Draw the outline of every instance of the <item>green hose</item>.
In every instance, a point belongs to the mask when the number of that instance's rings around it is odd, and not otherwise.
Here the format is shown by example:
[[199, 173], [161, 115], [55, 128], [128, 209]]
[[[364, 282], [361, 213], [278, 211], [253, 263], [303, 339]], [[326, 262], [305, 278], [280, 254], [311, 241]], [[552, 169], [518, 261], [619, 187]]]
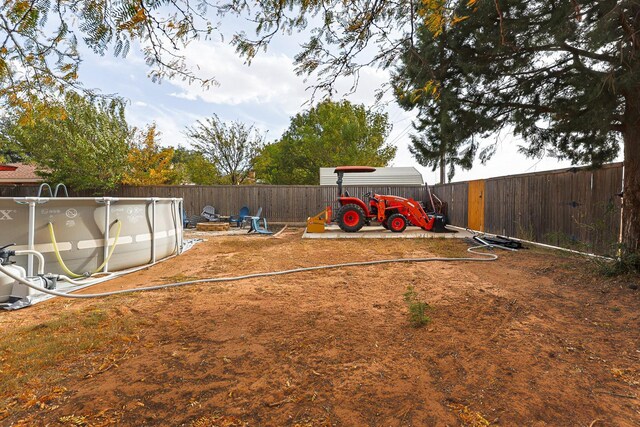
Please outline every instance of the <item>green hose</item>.
[[[121, 222], [118, 218], [114, 223], [118, 225], [113, 245], [109, 251], [108, 255], [103, 262], [97, 269], [92, 272], [88, 274], [78, 274], [73, 272], [67, 267], [62, 258], [58, 247], [52, 222], [49, 222], [48, 225], [51, 240], [58, 263], [66, 274], [73, 278], [77, 278], [89, 276], [96, 273], [101, 271], [103, 268], [109, 261], [117, 245], [122, 226]], [[109, 244], [106, 241], [105, 244]]]

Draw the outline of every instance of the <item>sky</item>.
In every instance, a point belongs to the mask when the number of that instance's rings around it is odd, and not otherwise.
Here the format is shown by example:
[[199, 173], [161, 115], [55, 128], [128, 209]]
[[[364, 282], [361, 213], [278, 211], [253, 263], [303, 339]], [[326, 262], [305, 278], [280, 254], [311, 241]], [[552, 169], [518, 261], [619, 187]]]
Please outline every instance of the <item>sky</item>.
[[[188, 66], [192, 67], [197, 75], [204, 78], [215, 77], [219, 85], [207, 89], [196, 83], [189, 84], [179, 79], [153, 83], [147, 76], [149, 70], [140, 51], [133, 48], [126, 58], [116, 58], [109, 54], [99, 56], [85, 49], [79, 78], [86, 88], [95, 88], [106, 94], [116, 94], [125, 98], [128, 102], [126, 109], [127, 120], [132, 126], [143, 127], [154, 122], [161, 133], [161, 146], [191, 145], [184, 133], [186, 127], [215, 114], [225, 122], [238, 121], [254, 126], [266, 135], [269, 142], [277, 140], [287, 128], [291, 117], [309, 108], [311, 99], [313, 79], [295, 75], [293, 58], [303, 37], [297, 36], [282, 36], [269, 46], [267, 52], [260, 52], [248, 66], [236, 53], [233, 47], [220, 41], [193, 41], [183, 52]], [[393, 127], [387, 141], [398, 148], [391, 166], [415, 166], [422, 174], [425, 182], [432, 184], [438, 181], [439, 173], [419, 165], [408, 149], [416, 112], [405, 112], [394, 103], [391, 94], [387, 94], [379, 104], [375, 103], [375, 92], [389, 80], [388, 71], [372, 68], [362, 69], [357, 92], [347, 96], [352, 80], [346, 79], [338, 81], [335, 100], [344, 99], [387, 113]], [[518, 146], [523, 143], [506, 132], [491, 137], [489, 141], [497, 141], [497, 149], [492, 159], [484, 166], [478, 160], [470, 172], [457, 169], [453, 182], [565, 168], [571, 167], [570, 163], [552, 158], [530, 159], [517, 152]]]

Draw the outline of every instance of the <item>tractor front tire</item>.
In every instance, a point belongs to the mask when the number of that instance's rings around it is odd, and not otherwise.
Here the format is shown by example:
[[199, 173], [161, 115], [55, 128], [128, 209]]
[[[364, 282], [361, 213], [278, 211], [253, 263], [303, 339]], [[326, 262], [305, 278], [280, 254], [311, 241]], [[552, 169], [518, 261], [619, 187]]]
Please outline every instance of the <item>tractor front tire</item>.
[[336, 222], [343, 231], [348, 232], [358, 232], [364, 225], [366, 220], [364, 211], [361, 207], [355, 204], [348, 204], [341, 207], [338, 212]]
[[406, 229], [407, 225], [407, 219], [401, 214], [397, 213], [390, 216], [387, 220], [387, 225], [389, 230], [393, 232], [398, 233], [402, 232]]

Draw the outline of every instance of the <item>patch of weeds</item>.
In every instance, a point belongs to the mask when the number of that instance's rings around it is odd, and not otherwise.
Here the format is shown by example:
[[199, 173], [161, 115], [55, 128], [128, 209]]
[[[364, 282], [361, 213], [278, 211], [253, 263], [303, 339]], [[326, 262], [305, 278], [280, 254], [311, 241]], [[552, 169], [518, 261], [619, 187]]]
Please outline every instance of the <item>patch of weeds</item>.
[[107, 317], [107, 313], [103, 310], [97, 309], [88, 312], [82, 320], [82, 326], [89, 328], [90, 327], [96, 327], [100, 325]]
[[587, 244], [578, 240], [575, 236], [571, 236], [565, 233], [560, 231], [545, 233], [542, 238], [542, 243], [550, 244], [558, 247], [570, 249], [578, 251], [587, 252], [591, 252], [592, 248]]
[[196, 280], [199, 278], [196, 276], [190, 275], [186, 275], [181, 273], [173, 276], [167, 276], [160, 278], [162, 279], [164, 283], [176, 283], [188, 281]]
[[620, 218], [620, 209], [611, 197], [608, 201], [595, 204], [592, 207], [594, 213], [593, 218], [589, 219], [585, 210], [580, 210], [576, 213], [572, 215], [572, 220], [577, 224], [580, 234], [588, 236], [588, 243], [584, 243], [584, 249], [576, 248], [579, 250], [596, 253], [615, 244], [617, 235], [611, 232], [613, 224], [617, 224]]
[[213, 414], [215, 415], [201, 417], [191, 422], [190, 427], [244, 427], [248, 426], [248, 423], [244, 422], [237, 418], [233, 416], [228, 416], [217, 414]]
[[531, 224], [527, 224], [525, 227], [521, 222], [516, 222], [516, 237], [523, 240], [531, 241], [535, 241], [536, 234]]
[[607, 277], [613, 277], [628, 274], [640, 274], [640, 252], [632, 252], [621, 246], [618, 251], [618, 256], [614, 259], [608, 259], [596, 258], [594, 261], [600, 274]]
[[450, 402], [447, 406], [457, 414], [460, 420], [465, 427], [486, 427], [492, 424], [479, 412], [471, 410], [468, 406], [458, 403]]
[[409, 318], [411, 325], [417, 328], [427, 325], [431, 321], [430, 317], [425, 313], [430, 307], [427, 302], [420, 301], [414, 287], [410, 285], [404, 294], [404, 299], [409, 311]]

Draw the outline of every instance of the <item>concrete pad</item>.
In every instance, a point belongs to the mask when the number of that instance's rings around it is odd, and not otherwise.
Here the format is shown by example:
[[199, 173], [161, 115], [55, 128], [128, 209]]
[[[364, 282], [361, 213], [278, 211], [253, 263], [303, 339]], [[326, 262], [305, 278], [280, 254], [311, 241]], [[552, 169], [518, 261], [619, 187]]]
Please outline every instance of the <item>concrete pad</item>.
[[348, 233], [343, 231], [336, 225], [327, 225], [324, 233], [309, 233], [305, 230], [302, 238], [323, 239], [352, 238], [461, 238], [472, 237], [471, 233], [465, 230], [457, 230], [447, 227], [448, 231], [439, 233], [426, 231], [418, 227], [410, 226], [402, 233], [394, 233], [385, 229], [381, 226], [365, 226], [359, 232], [353, 233]]

